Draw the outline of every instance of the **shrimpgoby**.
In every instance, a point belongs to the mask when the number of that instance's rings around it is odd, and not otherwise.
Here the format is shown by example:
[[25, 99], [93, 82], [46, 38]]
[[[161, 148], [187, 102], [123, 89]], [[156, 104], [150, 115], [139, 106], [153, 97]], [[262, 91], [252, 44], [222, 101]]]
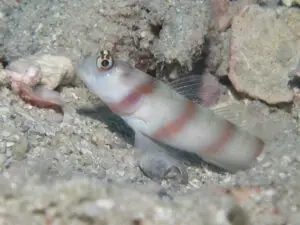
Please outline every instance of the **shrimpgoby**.
[[[91, 92], [97, 95], [113, 112], [121, 117], [135, 132], [135, 144], [137, 148], [149, 150], [153, 149], [162, 148], [159, 143], [184, 151], [196, 154], [205, 161], [229, 171], [233, 172], [250, 168], [256, 160], [263, 150], [265, 144], [262, 139], [251, 134], [207, 108], [200, 104], [196, 103], [189, 98], [178, 91], [181, 87], [177, 85], [169, 85], [134, 67], [124, 60], [113, 58], [109, 51], [104, 50], [97, 56], [90, 56], [80, 61], [77, 68], [77, 74]], [[206, 95], [201, 88], [199, 94]]]

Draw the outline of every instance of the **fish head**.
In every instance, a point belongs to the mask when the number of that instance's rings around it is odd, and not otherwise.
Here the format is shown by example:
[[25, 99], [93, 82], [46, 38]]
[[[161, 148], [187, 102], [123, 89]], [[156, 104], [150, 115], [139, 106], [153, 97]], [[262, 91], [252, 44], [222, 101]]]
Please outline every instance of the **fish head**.
[[136, 89], [140, 86], [148, 82], [153, 79], [151, 76], [136, 68], [126, 61], [121, 60], [113, 58], [109, 51], [105, 50], [100, 52], [99, 56], [90, 56], [81, 60], [78, 64], [76, 72], [79, 77], [87, 87], [90, 91], [97, 95], [102, 101], [106, 102], [118, 102], [130, 94]]

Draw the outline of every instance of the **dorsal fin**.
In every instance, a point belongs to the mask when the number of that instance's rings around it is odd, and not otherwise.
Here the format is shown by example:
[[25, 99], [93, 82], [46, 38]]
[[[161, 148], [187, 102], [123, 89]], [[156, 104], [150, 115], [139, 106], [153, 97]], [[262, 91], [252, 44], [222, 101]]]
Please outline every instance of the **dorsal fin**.
[[168, 82], [168, 83], [174, 90], [180, 94], [201, 105], [204, 107], [209, 107], [217, 103], [221, 94], [221, 90], [220, 85], [217, 79], [213, 75], [209, 74], [200, 75], [194, 74], [189, 74], [191, 75], [182, 76], [172, 81]]

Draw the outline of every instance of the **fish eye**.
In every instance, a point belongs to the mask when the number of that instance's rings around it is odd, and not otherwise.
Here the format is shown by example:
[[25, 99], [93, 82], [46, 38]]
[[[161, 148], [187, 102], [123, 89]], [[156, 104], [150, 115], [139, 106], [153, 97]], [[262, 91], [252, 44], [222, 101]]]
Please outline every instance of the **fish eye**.
[[113, 60], [111, 55], [109, 51], [108, 50], [105, 50], [101, 51], [99, 56], [98, 57], [96, 62], [98, 69], [102, 71], [107, 70], [109, 70], [113, 65]]

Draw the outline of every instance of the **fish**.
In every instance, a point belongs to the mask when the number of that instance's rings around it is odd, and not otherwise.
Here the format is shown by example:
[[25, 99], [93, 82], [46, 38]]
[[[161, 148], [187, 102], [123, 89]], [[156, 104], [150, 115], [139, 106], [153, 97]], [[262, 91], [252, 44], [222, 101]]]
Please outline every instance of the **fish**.
[[[208, 107], [213, 99], [205, 96], [205, 90], [208, 90], [210, 96], [217, 96], [218, 90], [211, 90], [213, 85], [205, 87], [200, 86], [201, 76], [183, 76], [180, 81], [176, 81], [168, 83], [158, 79], [133, 66], [127, 61], [113, 57], [110, 51], [106, 50], [101, 50], [99, 55], [87, 56], [79, 61], [76, 69], [76, 73], [90, 91], [96, 95], [111, 111], [120, 117], [132, 128], [135, 133], [135, 147], [142, 150], [151, 151], [155, 152], [159, 148], [165, 146], [196, 155], [206, 162], [213, 165], [230, 172], [235, 172], [251, 168], [257, 160], [257, 158], [263, 151], [265, 144], [264, 140], [252, 134], [221, 116], [216, 114]], [[201, 94], [199, 103], [193, 99], [195, 91]]]

